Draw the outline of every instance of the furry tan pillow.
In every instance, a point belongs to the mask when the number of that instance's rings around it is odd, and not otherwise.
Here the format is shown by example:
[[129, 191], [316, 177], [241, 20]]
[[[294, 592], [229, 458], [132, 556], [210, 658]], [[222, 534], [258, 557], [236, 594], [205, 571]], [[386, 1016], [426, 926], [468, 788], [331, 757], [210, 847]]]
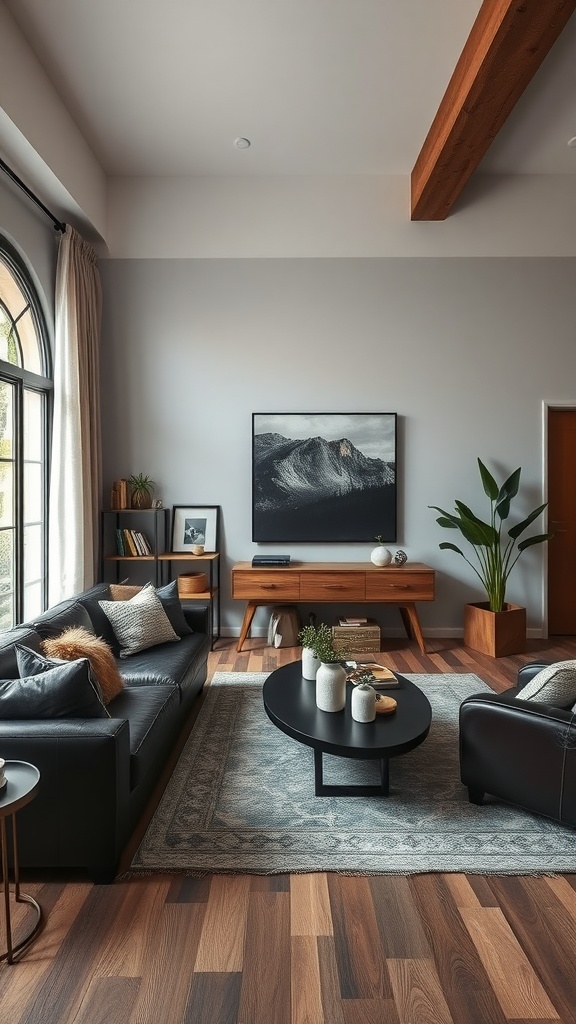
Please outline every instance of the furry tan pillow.
[[44, 652], [48, 657], [59, 658], [66, 661], [73, 661], [80, 658], [87, 658], [89, 662], [93, 673], [101, 689], [104, 701], [106, 705], [123, 690], [123, 681], [116, 664], [113, 653], [107, 643], [101, 638], [95, 636], [81, 627], [70, 627], [57, 637], [44, 639], [41, 645]]

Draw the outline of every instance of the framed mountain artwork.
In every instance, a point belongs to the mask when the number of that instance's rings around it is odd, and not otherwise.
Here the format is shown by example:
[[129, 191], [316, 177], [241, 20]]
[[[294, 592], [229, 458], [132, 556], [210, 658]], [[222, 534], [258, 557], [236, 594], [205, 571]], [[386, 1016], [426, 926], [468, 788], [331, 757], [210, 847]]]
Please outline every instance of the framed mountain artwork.
[[394, 542], [396, 538], [396, 439], [397, 417], [395, 413], [254, 413], [252, 429], [253, 481], [252, 498], [253, 524], [252, 539], [256, 542], [372, 542], [378, 534], [386, 542]]

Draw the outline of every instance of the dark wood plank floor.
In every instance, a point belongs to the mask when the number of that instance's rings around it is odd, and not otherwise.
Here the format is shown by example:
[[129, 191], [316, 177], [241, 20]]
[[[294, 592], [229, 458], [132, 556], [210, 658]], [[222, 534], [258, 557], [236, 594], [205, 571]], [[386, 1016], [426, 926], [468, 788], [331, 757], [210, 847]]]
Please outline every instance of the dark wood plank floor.
[[[165, 874], [122, 879], [111, 886], [95, 886], [82, 878], [29, 877], [24, 887], [38, 897], [48, 915], [43, 933], [18, 965], [0, 965], [0, 1007], [6, 1024], [302, 1024], [524, 1024], [529, 1021], [576, 1023], [576, 875], [507, 877], [443, 874], [362, 877], [320, 873], [288, 876], [217, 875], [200, 878]], [[576, 640], [555, 638], [554, 642], [530, 641], [527, 655], [493, 661], [464, 648], [458, 640], [428, 641], [429, 651], [425, 656], [409, 641], [389, 640], [379, 660], [402, 672], [474, 672], [498, 691], [514, 682], [518, 667], [529, 660], [576, 658]], [[233, 641], [220, 641], [210, 658], [209, 671], [267, 671], [298, 657], [298, 649], [274, 650], [255, 639], [238, 655]]]

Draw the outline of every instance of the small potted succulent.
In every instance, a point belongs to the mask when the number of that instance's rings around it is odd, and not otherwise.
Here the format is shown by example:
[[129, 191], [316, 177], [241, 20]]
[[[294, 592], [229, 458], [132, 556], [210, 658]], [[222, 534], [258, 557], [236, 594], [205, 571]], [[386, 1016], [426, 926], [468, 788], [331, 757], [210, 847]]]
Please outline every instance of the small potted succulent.
[[152, 495], [156, 486], [150, 476], [141, 473], [139, 474], [130, 476], [128, 480], [131, 490], [131, 507], [135, 509], [147, 509], [152, 507]]

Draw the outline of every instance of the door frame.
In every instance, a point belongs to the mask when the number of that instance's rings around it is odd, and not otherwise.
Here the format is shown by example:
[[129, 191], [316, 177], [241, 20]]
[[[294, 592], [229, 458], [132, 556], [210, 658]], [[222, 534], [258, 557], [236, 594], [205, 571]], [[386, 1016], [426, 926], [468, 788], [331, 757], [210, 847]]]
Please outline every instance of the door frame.
[[[548, 460], [549, 416], [550, 410], [571, 410], [576, 411], [576, 399], [569, 400], [543, 400], [542, 405], [543, 446], [542, 451], [543, 483], [543, 501], [548, 502], [549, 494]], [[542, 638], [547, 639], [549, 635], [548, 628], [549, 624], [548, 615], [548, 546], [546, 543], [546, 556], [543, 561], [542, 586], [543, 586], [542, 599], [543, 618], [542, 627]], [[548, 507], [545, 511], [545, 530], [548, 531]]]

